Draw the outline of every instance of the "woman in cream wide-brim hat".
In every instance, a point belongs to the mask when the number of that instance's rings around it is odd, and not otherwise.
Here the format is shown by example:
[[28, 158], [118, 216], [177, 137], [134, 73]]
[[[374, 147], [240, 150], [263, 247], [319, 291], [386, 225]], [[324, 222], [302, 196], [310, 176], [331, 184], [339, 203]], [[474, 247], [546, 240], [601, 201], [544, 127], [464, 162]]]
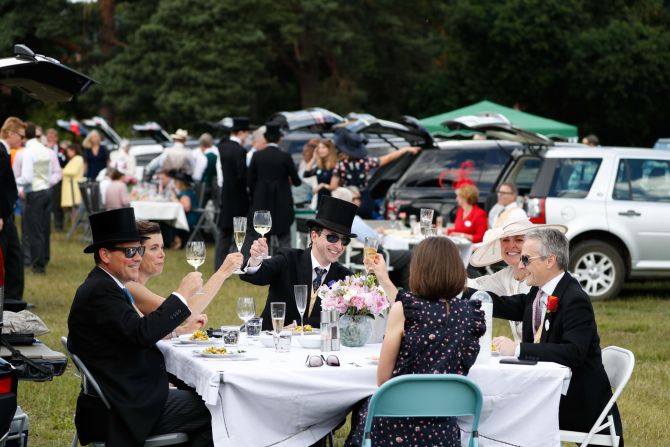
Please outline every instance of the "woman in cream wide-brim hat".
[[[524, 276], [518, 267], [525, 235], [531, 230], [543, 228], [553, 228], [565, 233], [568, 227], [562, 225], [556, 225], [534, 224], [526, 218], [511, 222], [502, 227], [487, 230], [484, 236], [482, 245], [474, 251], [470, 259], [470, 264], [476, 267], [482, 267], [491, 265], [501, 261], [505, 262], [507, 266], [495, 273], [468, 280], [467, 286], [475, 289], [489, 291], [501, 296], [508, 296], [527, 292], [531, 289], [524, 280]], [[510, 321], [515, 341], [520, 341], [522, 336], [522, 323]]]

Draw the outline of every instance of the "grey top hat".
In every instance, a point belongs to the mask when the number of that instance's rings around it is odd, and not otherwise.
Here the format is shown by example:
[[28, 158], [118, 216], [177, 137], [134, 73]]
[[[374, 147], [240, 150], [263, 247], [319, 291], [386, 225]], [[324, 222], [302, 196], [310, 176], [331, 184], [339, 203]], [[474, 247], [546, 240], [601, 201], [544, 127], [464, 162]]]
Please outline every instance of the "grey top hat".
[[118, 243], [138, 241], [139, 242], [150, 238], [140, 236], [137, 227], [133, 208], [120, 208], [112, 210], [91, 214], [89, 220], [93, 238], [93, 242], [84, 249], [84, 253], [94, 253], [97, 249]]
[[358, 207], [349, 202], [328, 196], [323, 196], [320, 201], [316, 217], [307, 221], [307, 227], [320, 226], [340, 234], [355, 238], [357, 235], [351, 232], [352, 224]]

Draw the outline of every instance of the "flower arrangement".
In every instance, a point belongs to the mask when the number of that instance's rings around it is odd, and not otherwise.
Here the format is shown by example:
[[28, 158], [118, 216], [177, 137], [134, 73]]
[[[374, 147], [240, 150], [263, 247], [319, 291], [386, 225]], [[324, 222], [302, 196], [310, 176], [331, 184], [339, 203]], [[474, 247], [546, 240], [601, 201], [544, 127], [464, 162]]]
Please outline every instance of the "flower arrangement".
[[558, 297], [554, 295], [550, 295], [547, 300], [546, 313], [548, 314], [556, 311], [558, 307]]
[[338, 281], [332, 281], [327, 284], [323, 284], [317, 291], [318, 296], [322, 299], [322, 308], [325, 310], [337, 310], [340, 314], [354, 316], [367, 316], [373, 318], [379, 315], [390, 306], [385, 292], [377, 283], [376, 277], [373, 275], [362, 276], [361, 273], [348, 276], [342, 280]]

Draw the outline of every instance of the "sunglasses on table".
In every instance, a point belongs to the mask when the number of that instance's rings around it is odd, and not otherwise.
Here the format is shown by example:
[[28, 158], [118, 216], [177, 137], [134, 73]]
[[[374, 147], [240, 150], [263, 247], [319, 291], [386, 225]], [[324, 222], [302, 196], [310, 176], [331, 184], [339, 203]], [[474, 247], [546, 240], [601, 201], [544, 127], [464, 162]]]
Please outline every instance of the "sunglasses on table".
[[530, 257], [527, 255], [521, 255], [520, 260], [522, 264], [526, 267], [529, 265], [531, 260], [539, 258], [543, 258], [546, 256], [534, 256]]
[[124, 256], [129, 259], [132, 259], [137, 253], [141, 258], [145, 252], [145, 246], [127, 247], [118, 247], [114, 246], [112, 247], [107, 247], [107, 250], [112, 251], [120, 251], [124, 252]]
[[332, 233], [325, 235], [326, 240], [330, 243], [336, 243], [341, 240], [343, 246], [346, 246], [351, 242], [351, 238], [347, 236], [340, 236], [336, 234]]
[[320, 367], [324, 365], [331, 366], [340, 367], [340, 362], [338, 357], [334, 355], [328, 355], [326, 358], [322, 355], [308, 355], [305, 363], [307, 367]]

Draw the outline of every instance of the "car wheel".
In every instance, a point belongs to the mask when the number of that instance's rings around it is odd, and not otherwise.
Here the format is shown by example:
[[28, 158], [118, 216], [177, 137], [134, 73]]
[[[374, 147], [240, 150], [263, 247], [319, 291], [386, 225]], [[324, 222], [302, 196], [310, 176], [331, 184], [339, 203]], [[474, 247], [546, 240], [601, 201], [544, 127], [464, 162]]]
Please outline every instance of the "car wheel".
[[569, 269], [592, 300], [603, 300], [618, 296], [625, 280], [625, 269], [623, 259], [614, 247], [602, 241], [589, 241], [577, 244], [571, 251]]

